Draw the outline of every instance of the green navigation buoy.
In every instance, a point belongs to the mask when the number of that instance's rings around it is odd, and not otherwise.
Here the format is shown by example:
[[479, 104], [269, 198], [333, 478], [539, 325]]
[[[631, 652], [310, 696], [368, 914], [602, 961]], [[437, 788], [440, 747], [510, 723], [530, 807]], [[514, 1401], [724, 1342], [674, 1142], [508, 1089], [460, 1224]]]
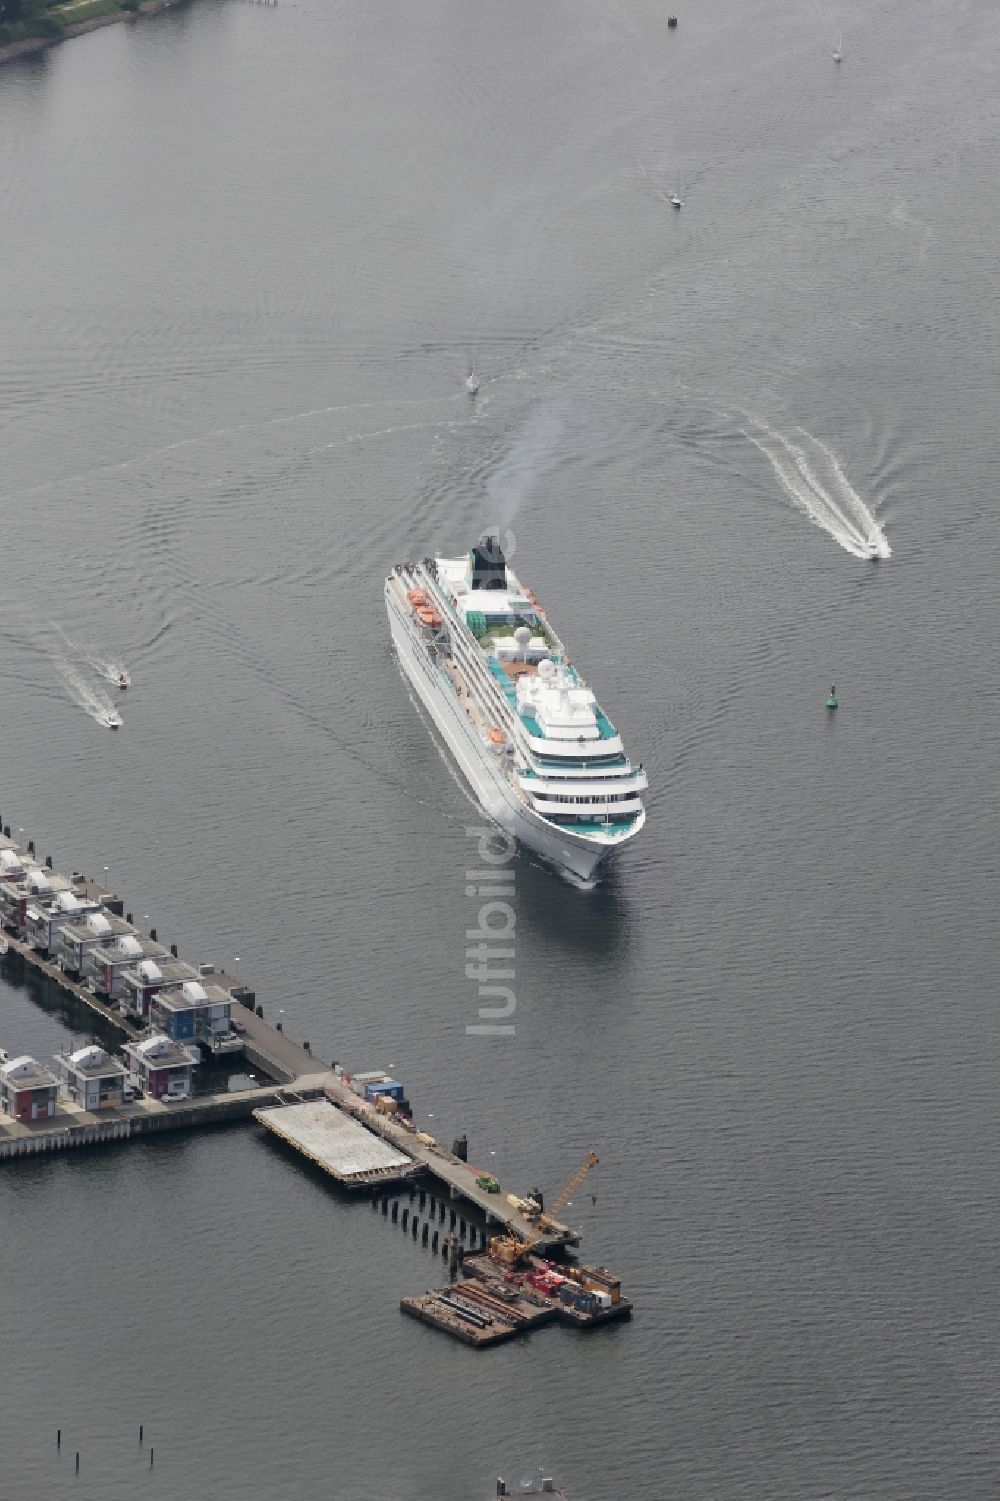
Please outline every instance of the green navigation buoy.
[[835, 686], [831, 686], [830, 694], [825, 705], [828, 710], [836, 710], [838, 707], [838, 700], [836, 696], [836, 691]]

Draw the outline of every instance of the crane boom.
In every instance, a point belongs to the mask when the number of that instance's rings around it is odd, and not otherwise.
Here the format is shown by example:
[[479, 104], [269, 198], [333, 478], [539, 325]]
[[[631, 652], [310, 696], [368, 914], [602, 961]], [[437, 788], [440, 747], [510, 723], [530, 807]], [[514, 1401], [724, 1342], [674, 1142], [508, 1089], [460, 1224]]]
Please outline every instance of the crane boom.
[[595, 1153], [590, 1151], [583, 1164], [572, 1177], [553, 1203], [549, 1212], [549, 1216], [558, 1214], [581, 1185], [593, 1167], [599, 1164], [599, 1159]]
[[551, 1209], [540, 1214], [527, 1235], [522, 1240], [512, 1236], [495, 1237], [490, 1243], [489, 1251], [493, 1259], [512, 1268], [526, 1255], [554, 1222], [554, 1217], [570, 1200], [594, 1166], [598, 1165], [599, 1159], [595, 1153], [589, 1152], [586, 1159], [553, 1202]]

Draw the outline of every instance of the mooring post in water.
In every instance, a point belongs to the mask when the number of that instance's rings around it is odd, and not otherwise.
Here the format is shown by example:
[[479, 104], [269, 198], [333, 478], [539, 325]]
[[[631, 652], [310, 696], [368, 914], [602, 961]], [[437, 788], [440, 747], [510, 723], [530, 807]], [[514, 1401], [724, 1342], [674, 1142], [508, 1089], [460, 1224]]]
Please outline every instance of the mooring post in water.
[[151, 1446], [150, 1453], [150, 1468], [152, 1468], [154, 1463], [154, 1450]]
[[80, 1468], [80, 1452], [76, 1450], [75, 1459], [75, 1472], [78, 1473]]
[[143, 1440], [144, 1429], [144, 1425], [140, 1424], [139, 1427], [139, 1431], [138, 1435], [139, 1439], [139, 1443], [142, 1444]]
[[57, 1431], [57, 1449], [61, 1449], [61, 1427]]

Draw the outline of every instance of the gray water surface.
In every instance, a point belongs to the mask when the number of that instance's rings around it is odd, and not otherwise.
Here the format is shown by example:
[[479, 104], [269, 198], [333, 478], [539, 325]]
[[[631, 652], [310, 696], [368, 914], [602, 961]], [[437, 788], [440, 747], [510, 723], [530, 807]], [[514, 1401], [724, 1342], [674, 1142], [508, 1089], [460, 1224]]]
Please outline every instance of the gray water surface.
[[[222, 1501], [474, 1501], [537, 1464], [582, 1501], [989, 1498], [999, 1464], [996, 965], [998, 537], [997, 10], [989, 1], [703, 0], [671, 33], [655, 0], [509, 0], [506, 4], [202, 0], [133, 26], [109, 27], [0, 73], [0, 814], [64, 867], [103, 873], [189, 959], [239, 960], [267, 1010], [320, 1056], [402, 1076], [422, 1122], [445, 1138], [467, 1129], [473, 1158], [512, 1190], [557, 1189], [592, 1147], [603, 1160], [574, 1206], [588, 1256], [617, 1269], [638, 1306], [634, 1322], [583, 1340], [557, 1329], [480, 1356], [401, 1318], [397, 1300], [438, 1280], [439, 1265], [364, 1205], [347, 1204], [249, 1128], [16, 1165], [0, 1175], [0, 1445], [3, 1501], [184, 1496]], [[518, 563], [651, 781], [648, 825], [597, 891], [580, 893], [523, 857], [516, 860], [516, 1036], [482, 1039], [464, 949], [479, 906], [464, 894], [480, 821], [412, 703], [388, 644], [381, 581], [394, 560], [465, 547], [488, 522], [514, 531]], [[76, 1026], [7, 963], [0, 978], [0, 1046], [49, 1056]], [[123, 656], [133, 675], [118, 736], [94, 723], [95, 660]], [[833, 465], [892, 547], [877, 567], [851, 556], [835, 535], [853, 504]], [[470, 362], [483, 376], [476, 403], [462, 389]]]

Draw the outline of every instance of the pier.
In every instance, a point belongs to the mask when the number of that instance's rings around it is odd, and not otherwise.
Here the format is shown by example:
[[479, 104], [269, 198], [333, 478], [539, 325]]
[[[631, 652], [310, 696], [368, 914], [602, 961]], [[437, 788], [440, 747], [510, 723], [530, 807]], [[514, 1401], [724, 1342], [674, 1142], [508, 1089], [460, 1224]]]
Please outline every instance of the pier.
[[405, 1153], [395, 1150], [322, 1098], [318, 1103], [261, 1106], [253, 1111], [254, 1118], [287, 1144], [296, 1149], [347, 1189], [384, 1187], [397, 1184], [423, 1171], [422, 1167]]
[[[315, 1060], [309, 1042], [298, 1043], [267, 1022], [254, 992], [212, 964], [190, 966], [135, 929], [115, 893], [75, 872], [69, 879], [38, 863], [31, 842], [25, 850], [0, 832], [0, 919], [6, 949], [123, 1038], [128, 1056], [141, 1053], [158, 1026], [187, 1010], [215, 1005], [224, 1030], [191, 1032], [212, 1059], [240, 1054], [267, 1082], [252, 1088], [158, 1097], [147, 1075], [88, 1109], [64, 1096], [67, 1086], [30, 1059], [15, 1059], [0, 1082], [9, 1095], [22, 1091], [17, 1109], [0, 1106], [0, 1162], [72, 1148], [116, 1144], [157, 1132], [184, 1131], [255, 1120], [283, 1149], [296, 1152], [348, 1192], [375, 1196], [375, 1207], [448, 1259], [453, 1281], [444, 1288], [401, 1299], [401, 1311], [476, 1348], [489, 1347], [553, 1321], [588, 1327], [631, 1313], [631, 1305], [603, 1269], [583, 1268], [599, 1288], [615, 1285], [615, 1307], [579, 1307], [556, 1296], [554, 1264], [537, 1258], [561, 1254], [580, 1243], [580, 1234], [551, 1215], [533, 1214], [524, 1199], [502, 1193], [494, 1177], [467, 1162], [464, 1138], [450, 1151], [429, 1133], [416, 1128], [400, 1084], [381, 1075], [350, 1076], [339, 1064]], [[507, 1243], [531, 1253], [506, 1270], [485, 1253], [491, 1234], [508, 1237]], [[161, 1065], [192, 1069], [180, 1044], [170, 1044], [180, 1063], [166, 1065], [167, 1036], [159, 1039]], [[95, 1050], [102, 1078], [126, 1069]], [[399, 1211], [397, 1195], [408, 1192], [412, 1205]]]

